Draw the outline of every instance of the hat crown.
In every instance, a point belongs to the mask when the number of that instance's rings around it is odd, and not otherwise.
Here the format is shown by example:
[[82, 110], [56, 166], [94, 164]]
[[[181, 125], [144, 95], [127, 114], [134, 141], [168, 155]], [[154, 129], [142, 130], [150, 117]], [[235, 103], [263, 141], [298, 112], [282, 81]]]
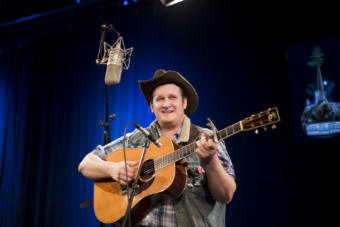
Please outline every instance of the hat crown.
[[159, 69], [155, 71], [153, 78], [157, 78], [160, 77], [166, 73], [166, 71], [162, 69]]

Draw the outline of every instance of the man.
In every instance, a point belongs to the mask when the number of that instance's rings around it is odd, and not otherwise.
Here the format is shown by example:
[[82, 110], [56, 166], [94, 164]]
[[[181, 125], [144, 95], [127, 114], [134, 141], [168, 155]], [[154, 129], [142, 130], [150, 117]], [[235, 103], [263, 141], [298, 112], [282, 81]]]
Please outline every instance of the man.
[[[183, 146], [195, 140], [198, 135], [200, 136], [196, 143], [197, 147], [194, 154], [186, 158], [188, 172], [186, 188], [181, 196], [173, 200], [166, 200], [147, 215], [141, 222], [141, 226], [184, 226], [225, 226], [225, 205], [231, 201], [236, 188], [234, 169], [223, 141], [217, 143], [210, 137], [211, 131], [191, 124], [189, 117], [198, 106], [198, 96], [194, 88], [182, 75], [174, 71], [157, 70], [152, 79], [145, 81], [139, 81], [140, 88], [145, 98], [156, 118], [147, 129], [156, 137], [167, 137], [179, 145]], [[115, 163], [102, 160], [108, 155], [99, 145], [94, 151], [85, 156], [79, 165], [79, 170], [87, 179], [96, 180], [110, 177], [123, 185], [127, 184], [126, 174], [129, 182], [135, 178], [137, 162], [128, 161], [127, 172], [123, 162]], [[139, 131], [135, 130], [127, 136], [128, 147], [140, 147], [144, 144], [145, 138]], [[118, 150], [123, 147], [123, 137], [109, 144]]]

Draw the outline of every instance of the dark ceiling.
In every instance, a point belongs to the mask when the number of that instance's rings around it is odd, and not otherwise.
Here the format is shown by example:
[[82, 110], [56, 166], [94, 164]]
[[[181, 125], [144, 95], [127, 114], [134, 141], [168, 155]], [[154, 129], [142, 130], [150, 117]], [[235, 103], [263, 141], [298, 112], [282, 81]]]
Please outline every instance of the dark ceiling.
[[[334, 35], [339, 33], [339, 28], [340, 14], [337, 9], [336, 5], [336, 1], [326, 0], [314, 2], [311, 0], [279, 0], [275, 1], [265, 0], [245, 0], [241, 1], [237, 0], [205, 0], [208, 1], [223, 1], [227, 4], [238, 4], [240, 8], [248, 9], [248, 12], [252, 14], [254, 18], [262, 18], [260, 23], [271, 23], [274, 27], [279, 25], [288, 27], [289, 35], [294, 36], [298, 34], [303, 35], [308, 32], [307, 36], [318, 33], [330, 33]], [[71, 9], [91, 6], [98, 5], [104, 6], [122, 4], [124, 0], [0, 0], [0, 29], [16, 24], [21, 20], [37, 14], [52, 13], [58, 11], [63, 12]], [[160, 4], [160, 0], [128, 0], [130, 5], [135, 4], [142, 6], [143, 4], [156, 3]]]
[[8, 24], [12, 24], [19, 20], [39, 14], [53, 13], [57, 11], [61, 12], [76, 8], [97, 5], [120, 5], [124, 7], [122, 2], [126, 1], [130, 4], [127, 7], [134, 5], [135, 7], [136, 5], [140, 6], [144, 4], [159, 2], [159, 0], [0, 0], [0, 25], [5, 26]]
[[[45, 23], [48, 22], [47, 18], [51, 18], [55, 21], [61, 18], [65, 18], [71, 16], [99, 9], [105, 9], [110, 10], [113, 6], [115, 9], [126, 8], [124, 9], [136, 8], [155, 3], [161, 4], [159, 0], [44, 0], [0, 0], [0, 34], [10, 33], [25, 29], [25, 25], [30, 26], [38, 25], [38, 21]], [[128, 5], [124, 5], [124, 2], [128, 2]]]
[[23, 17], [27, 17], [39, 13], [47, 12], [48, 11], [65, 7], [77, 4], [76, 0], [0, 0], [0, 24], [1, 24], [19, 19]]

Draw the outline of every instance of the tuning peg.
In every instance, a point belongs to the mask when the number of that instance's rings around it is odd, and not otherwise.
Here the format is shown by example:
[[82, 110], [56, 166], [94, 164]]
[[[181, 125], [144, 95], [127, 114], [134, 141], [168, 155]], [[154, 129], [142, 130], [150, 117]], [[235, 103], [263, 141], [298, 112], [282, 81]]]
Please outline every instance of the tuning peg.
[[263, 128], [265, 132], [267, 131], [267, 127], [265, 127]]
[[255, 131], [255, 135], [256, 133], [258, 136], [259, 132], [257, 128]]
[[272, 129], [276, 129], [277, 127], [274, 123], [272, 126]]

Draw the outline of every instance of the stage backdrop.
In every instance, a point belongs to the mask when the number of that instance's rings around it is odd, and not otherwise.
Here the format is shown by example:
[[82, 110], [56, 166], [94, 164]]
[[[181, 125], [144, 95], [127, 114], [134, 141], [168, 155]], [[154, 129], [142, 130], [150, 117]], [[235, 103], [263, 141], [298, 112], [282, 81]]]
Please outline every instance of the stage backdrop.
[[[95, 64], [99, 45], [101, 23], [110, 22], [123, 36], [126, 48], [134, 47], [129, 70], [123, 71], [121, 83], [108, 88], [109, 114], [116, 114], [116, 119], [110, 122], [111, 139], [121, 136], [127, 123], [134, 121], [146, 127], [154, 118], [139, 90], [137, 81], [151, 78], [155, 69], [176, 70], [183, 74], [195, 87], [200, 97], [199, 109], [192, 115], [192, 121], [203, 126], [207, 123], [206, 118], [210, 117], [220, 129], [273, 106], [278, 106], [282, 118], [276, 130], [268, 130], [257, 135], [252, 132], [243, 132], [226, 140], [227, 148], [235, 166], [238, 188], [233, 200], [227, 207], [226, 218], [227, 226], [309, 226], [326, 216], [331, 221], [335, 221], [334, 212], [325, 214], [327, 202], [320, 202], [319, 193], [327, 191], [323, 188], [332, 188], [323, 198], [328, 200], [336, 189], [335, 184], [329, 181], [335, 168], [334, 145], [338, 146], [338, 142], [298, 145], [294, 143], [292, 131], [288, 67], [285, 53], [286, 49], [287, 28], [295, 23], [292, 18], [287, 26], [275, 6], [271, 11], [262, 4], [250, 3], [246, 6], [232, 1], [197, 0], [185, 2], [165, 9], [159, 2], [149, 4], [126, 7], [105, 4], [101, 7], [85, 7], [80, 10], [45, 17], [2, 30], [0, 50], [0, 226], [99, 226], [91, 206], [81, 209], [78, 205], [93, 197], [93, 182], [84, 178], [76, 169], [84, 156], [99, 144], [103, 144], [103, 128], [98, 128], [98, 122], [105, 118], [103, 68]], [[112, 45], [117, 39], [116, 34], [108, 33], [107, 42]], [[315, 166], [322, 168], [322, 173]]]

